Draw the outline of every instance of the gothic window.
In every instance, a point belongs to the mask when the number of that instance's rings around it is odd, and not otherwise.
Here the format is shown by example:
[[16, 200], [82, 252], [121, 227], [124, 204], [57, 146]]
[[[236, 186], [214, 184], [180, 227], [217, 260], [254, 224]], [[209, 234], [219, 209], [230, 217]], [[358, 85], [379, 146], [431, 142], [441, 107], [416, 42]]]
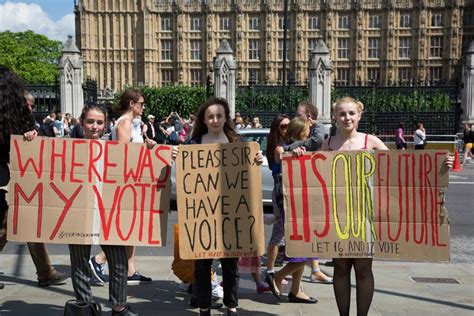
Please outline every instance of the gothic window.
[[258, 31], [259, 29], [260, 23], [259, 17], [250, 17], [249, 20], [249, 27], [248, 25], [249, 30], [254, 31]]
[[441, 13], [435, 13], [432, 15], [431, 26], [434, 27], [442, 27], [443, 25], [443, 17]]
[[229, 17], [221, 17], [219, 20], [219, 27], [220, 31], [229, 31], [230, 29], [230, 22]]
[[163, 69], [161, 72], [161, 81], [162, 85], [171, 85], [173, 81], [172, 74], [172, 69]]
[[201, 59], [201, 41], [199, 40], [191, 40], [190, 43], [190, 59], [194, 61], [200, 61]]
[[257, 39], [250, 39], [248, 43], [249, 43], [248, 48], [249, 46], [249, 60], [260, 60], [260, 41]]
[[161, 31], [166, 32], [171, 32], [172, 30], [172, 23], [171, 18], [167, 17], [161, 19]]
[[249, 69], [249, 74], [248, 72], [249, 78], [249, 83], [252, 82], [255, 84], [259, 82], [259, 71], [256, 69]]
[[172, 41], [170, 40], [162, 40], [161, 43], [161, 59], [164, 61], [168, 61], [172, 60]]
[[369, 26], [367, 26], [371, 29], [379, 29], [381, 25], [380, 20], [380, 15], [376, 14], [374, 14], [369, 16]]
[[440, 36], [434, 36], [430, 38], [430, 57], [438, 58], [442, 57], [442, 37]]
[[348, 59], [349, 57], [349, 39], [347, 38], [339, 38], [338, 41], [338, 48], [337, 53], [338, 59]]
[[369, 82], [379, 82], [380, 78], [380, 68], [368, 68], [367, 71], [367, 78]]
[[336, 80], [337, 84], [342, 85], [347, 85], [349, 82], [349, 69], [347, 68], [338, 68], [337, 71], [337, 76]]
[[[284, 43], [283, 39], [279, 39], [278, 42], [278, 60], [283, 60], [283, 43]], [[289, 61], [290, 59], [291, 44], [290, 40], [287, 40], [286, 49], [286, 60]]]
[[400, 24], [399, 24], [401, 28], [407, 28], [411, 27], [411, 15], [407, 13], [400, 15]]
[[411, 57], [411, 42], [410, 44], [411, 38], [407, 37], [403, 37], [399, 39], [399, 58], [402, 59], [407, 59]]
[[380, 44], [380, 38], [373, 37], [369, 37], [371, 38], [368, 38], [368, 58], [371, 59], [377, 59], [379, 58]]
[[190, 80], [191, 86], [196, 86], [201, 85], [201, 70], [197, 69], [191, 69], [190, 72]]
[[409, 68], [399, 68], [398, 73], [398, 77], [399, 81], [403, 82], [407, 82], [411, 80], [411, 69]]
[[343, 15], [339, 17], [339, 21], [338, 23], [339, 29], [350, 29], [350, 17], [347, 15]]
[[200, 31], [201, 29], [201, 19], [198, 17], [193, 17], [192, 19], [191, 17], [190, 30], [193, 31]]
[[309, 16], [308, 19], [308, 30], [318, 30], [320, 27], [319, 21], [319, 17], [317, 16]]
[[437, 82], [441, 80], [441, 76], [442, 68], [440, 67], [432, 67], [430, 68], [429, 69], [429, 81], [433, 82]]

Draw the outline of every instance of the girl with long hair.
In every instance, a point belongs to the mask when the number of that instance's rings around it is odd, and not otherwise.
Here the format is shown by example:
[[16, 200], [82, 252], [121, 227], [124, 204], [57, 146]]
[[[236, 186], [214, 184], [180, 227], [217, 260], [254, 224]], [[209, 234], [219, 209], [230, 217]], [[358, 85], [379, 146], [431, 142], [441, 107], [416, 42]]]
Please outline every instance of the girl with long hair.
[[279, 247], [285, 245], [284, 234], [284, 223], [283, 219], [284, 215], [283, 202], [283, 197], [281, 187], [281, 163], [276, 161], [275, 156], [279, 157], [283, 151], [283, 146], [290, 121], [286, 115], [278, 115], [272, 122], [268, 138], [266, 151], [269, 169], [271, 170], [274, 181], [274, 186], [272, 192], [272, 204], [274, 216], [274, 221], [272, 229], [272, 233], [267, 250], [267, 274], [271, 274], [274, 273], [275, 263], [278, 253]]
[[[281, 269], [277, 272], [267, 270], [266, 280], [269, 285], [272, 292], [277, 299], [281, 300], [280, 294], [281, 294], [280, 288], [284, 279], [287, 275], [292, 275], [292, 282], [290, 291], [288, 295], [289, 302], [296, 303], [304, 303], [313, 304], [319, 302], [314, 298], [310, 297], [302, 291], [300, 286], [306, 262], [313, 260], [306, 258], [287, 258], [288, 263]], [[300, 117], [296, 117], [289, 122], [285, 138], [285, 144], [281, 144], [276, 147], [274, 151], [274, 159], [272, 171], [279, 166], [281, 172], [281, 156], [283, 152], [283, 145], [303, 140], [309, 137], [311, 124], [308, 119]], [[281, 186], [281, 173], [275, 179], [275, 187], [279, 186], [281, 188], [276, 188], [276, 199], [279, 203], [278, 207], [281, 211], [283, 208], [283, 196]], [[271, 244], [275, 244], [280, 239], [284, 237], [284, 213], [280, 211], [281, 213], [278, 219], [278, 223], [282, 229], [277, 234], [272, 236]]]
[[[239, 138], [233, 126], [229, 106], [226, 100], [221, 98], [210, 97], [200, 106], [195, 116], [196, 120], [189, 144], [222, 144], [239, 142]], [[227, 308], [227, 315], [237, 315], [239, 279], [238, 264], [238, 258], [220, 258], [222, 268], [224, 295], [223, 301]], [[211, 267], [213, 259], [195, 260], [195, 275], [194, 291], [200, 311], [200, 315], [210, 315], [211, 301]], [[260, 151], [255, 158], [255, 162], [260, 165], [263, 161], [263, 157]], [[173, 156], [176, 157], [178, 151], [173, 151]]]

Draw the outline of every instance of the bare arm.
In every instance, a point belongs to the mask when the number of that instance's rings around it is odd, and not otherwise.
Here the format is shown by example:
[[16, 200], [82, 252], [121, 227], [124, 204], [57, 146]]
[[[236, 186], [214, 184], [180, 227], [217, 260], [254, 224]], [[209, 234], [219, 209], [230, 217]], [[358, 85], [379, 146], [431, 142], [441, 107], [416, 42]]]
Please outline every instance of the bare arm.
[[126, 142], [130, 142], [132, 134], [132, 125], [130, 120], [128, 119], [123, 119], [119, 122], [118, 126], [115, 127], [115, 131], [117, 136], [117, 140], [119, 141]]
[[282, 146], [277, 146], [274, 151], [274, 159], [276, 163], [281, 163], [282, 158], [282, 154], [284, 151]]
[[380, 150], [388, 150], [388, 148], [378, 137], [371, 135], [369, 135], [368, 144], [369, 149]]

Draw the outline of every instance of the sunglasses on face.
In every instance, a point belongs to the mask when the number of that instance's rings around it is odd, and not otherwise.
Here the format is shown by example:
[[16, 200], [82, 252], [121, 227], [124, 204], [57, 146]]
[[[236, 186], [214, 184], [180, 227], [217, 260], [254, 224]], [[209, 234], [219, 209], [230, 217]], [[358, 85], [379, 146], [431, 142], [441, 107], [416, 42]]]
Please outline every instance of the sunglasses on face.
[[282, 130], [284, 130], [288, 129], [288, 124], [282, 124], [280, 126], [279, 124], [279, 128]]

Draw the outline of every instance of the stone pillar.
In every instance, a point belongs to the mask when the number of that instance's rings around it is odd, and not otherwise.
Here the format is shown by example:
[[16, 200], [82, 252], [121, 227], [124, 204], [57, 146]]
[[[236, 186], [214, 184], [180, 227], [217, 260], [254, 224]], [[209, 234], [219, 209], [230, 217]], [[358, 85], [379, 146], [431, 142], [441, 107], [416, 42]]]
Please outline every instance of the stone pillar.
[[236, 63], [233, 56], [233, 52], [227, 40], [223, 39], [220, 45], [216, 52], [217, 54], [214, 65], [214, 95], [217, 97], [224, 98], [228, 101], [230, 108], [230, 115], [233, 119], [235, 115], [235, 106], [236, 84], [235, 86], [236, 78]]
[[331, 90], [332, 80], [331, 76], [332, 66], [329, 51], [323, 40], [318, 40], [316, 46], [311, 53], [309, 65], [309, 96], [311, 103], [317, 107], [318, 111], [318, 121], [319, 121], [326, 125], [331, 123]]
[[83, 91], [82, 87], [83, 79], [83, 61], [79, 50], [73, 41], [71, 35], [69, 35], [67, 40], [63, 47], [60, 62], [59, 61], [60, 77], [61, 111], [63, 113], [70, 113], [73, 117], [78, 118], [80, 115], [84, 105], [83, 98]]
[[471, 41], [469, 48], [466, 54], [465, 63], [463, 66], [463, 79], [462, 102], [462, 107], [463, 113], [460, 119], [464, 122], [474, 123], [474, 41]]

